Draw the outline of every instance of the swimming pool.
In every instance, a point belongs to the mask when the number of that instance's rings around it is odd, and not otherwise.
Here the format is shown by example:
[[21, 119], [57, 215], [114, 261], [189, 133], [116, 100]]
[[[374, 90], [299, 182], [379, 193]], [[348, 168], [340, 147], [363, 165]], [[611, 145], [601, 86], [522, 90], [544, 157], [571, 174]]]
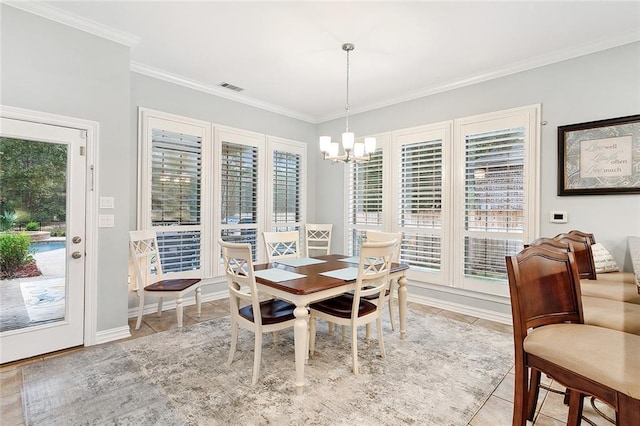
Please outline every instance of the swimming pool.
[[41, 241], [39, 242], [34, 242], [29, 245], [29, 249], [30, 253], [40, 253], [54, 250], [63, 249], [67, 246], [65, 241]]

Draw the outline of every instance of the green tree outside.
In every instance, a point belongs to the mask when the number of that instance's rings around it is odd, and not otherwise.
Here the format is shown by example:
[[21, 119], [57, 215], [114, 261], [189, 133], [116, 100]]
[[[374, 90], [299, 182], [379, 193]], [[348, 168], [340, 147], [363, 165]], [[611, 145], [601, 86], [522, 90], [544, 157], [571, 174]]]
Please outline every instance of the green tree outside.
[[0, 211], [16, 212], [18, 222], [23, 223], [32, 221], [41, 222], [66, 221], [67, 145], [0, 137]]

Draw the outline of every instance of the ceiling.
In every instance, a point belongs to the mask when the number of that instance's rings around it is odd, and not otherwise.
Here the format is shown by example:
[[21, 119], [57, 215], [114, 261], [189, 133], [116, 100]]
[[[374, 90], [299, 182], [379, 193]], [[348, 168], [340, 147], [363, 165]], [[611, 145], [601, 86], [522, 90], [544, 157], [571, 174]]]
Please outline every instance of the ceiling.
[[[407, 2], [401, 1], [369, 2], [315, 2], [121, 1], [49, 1], [34, 3], [40, 14], [97, 33], [115, 34], [131, 46], [132, 71], [162, 78], [315, 123], [344, 115], [346, 91], [346, 54], [340, 47], [345, 42], [355, 43], [355, 49], [350, 56], [350, 112], [355, 113], [431, 94], [640, 40], [640, 1], [616, 2], [607, 1], [587, 2], [577, 1]], [[223, 81], [245, 89], [238, 93], [217, 86]], [[26, 10], [24, 2], [6, 2]]]

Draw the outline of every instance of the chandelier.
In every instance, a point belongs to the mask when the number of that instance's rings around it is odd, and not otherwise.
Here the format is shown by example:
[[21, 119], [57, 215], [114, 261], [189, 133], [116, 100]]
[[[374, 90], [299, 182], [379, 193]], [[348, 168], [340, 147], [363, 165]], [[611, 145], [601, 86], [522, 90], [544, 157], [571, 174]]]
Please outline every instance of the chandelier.
[[345, 107], [346, 115], [346, 129], [342, 136], [342, 147], [345, 154], [339, 154], [339, 144], [332, 141], [330, 136], [320, 136], [320, 149], [323, 154], [325, 160], [330, 160], [334, 162], [341, 161], [347, 163], [351, 162], [355, 163], [367, 161], [371, 159], [371, 155], [376, 149], [376, 139], [373, 137], [365, 137], [363, 142], [355, 143], [355, 134], [349, 130], [349, 53], [354, 50], [355, 46], [351, 43], [346, 43], [342, 45], [342, 50], [346, 52], [347, 56], [346, 79], [346, 103]]

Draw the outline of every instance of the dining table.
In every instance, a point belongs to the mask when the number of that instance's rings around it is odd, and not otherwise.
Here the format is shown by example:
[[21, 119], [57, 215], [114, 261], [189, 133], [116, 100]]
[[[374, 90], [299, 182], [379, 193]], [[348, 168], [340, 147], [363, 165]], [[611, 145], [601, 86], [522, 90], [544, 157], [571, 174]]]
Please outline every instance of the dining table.
[[[288, 258], [267, 263], [254, 265], [256, 281], [260, 291], [289, 302], [296, 305], [294, 312], [295, 317], [294, 328], [295, 363], [295, 387], [298, 394], [303, 393], [305, 381], [304, 376], [305, 364], [308, 359], [308, 351], [309, 315], [308, 306], [312, 303], [327, 299], [355, 289], [358, 264], [358, 257], [335, 254], [306, 258]], [[397, 293], [399, 309], [400, 329], [400, 338], [404, 340], [406, 333], [407, 292], [406, 272], [410, 266], [403, 263], [392, 263], [390, 270], [389, 279], [397, 280]]]

